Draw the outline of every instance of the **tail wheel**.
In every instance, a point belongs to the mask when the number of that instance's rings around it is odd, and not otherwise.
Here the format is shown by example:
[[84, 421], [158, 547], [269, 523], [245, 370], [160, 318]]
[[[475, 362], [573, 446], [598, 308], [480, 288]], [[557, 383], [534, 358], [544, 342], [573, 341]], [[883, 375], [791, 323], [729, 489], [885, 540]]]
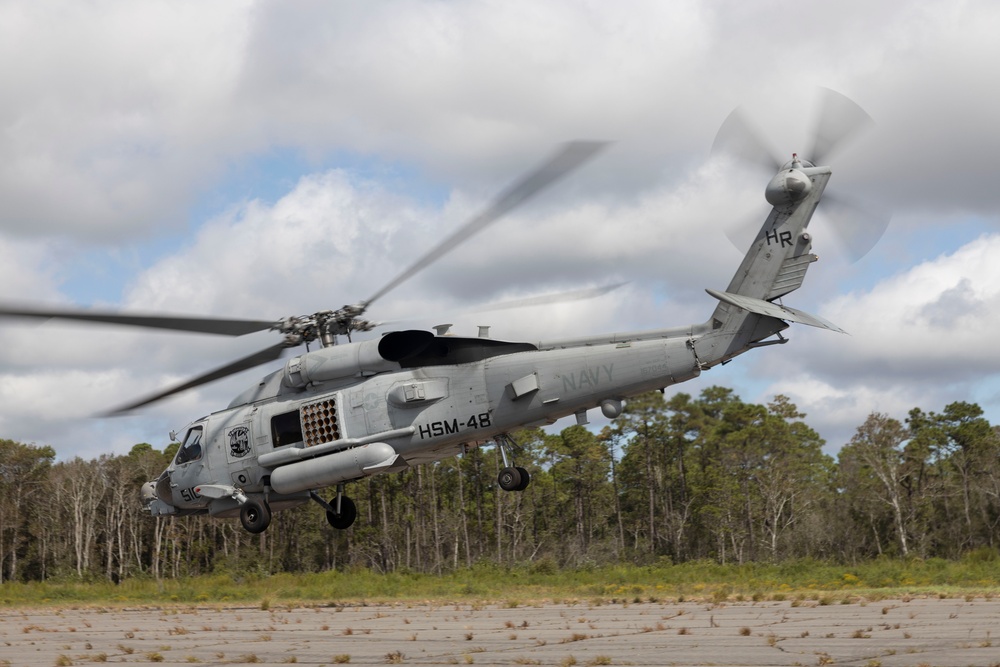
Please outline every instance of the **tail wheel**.
[[240, 519], [243, 526], [248, 532], [256, 534], [264, 532], [268, 527], [271, 521], [271, 512], [266, 503], [255, 499], [249, 499], [241, 506], [240, 513]]
[[[338, 514], [327, 510], [326, 516], [328, 523], [334, 528], [341, 530], [349, 528], [354, 522], [357, 516], [357, 508], [354, 502], [348, 496], [341, 496], [340, 501], [340, 513]], [[336, 507], [337, 500], [335, 497], [329, 504]]]

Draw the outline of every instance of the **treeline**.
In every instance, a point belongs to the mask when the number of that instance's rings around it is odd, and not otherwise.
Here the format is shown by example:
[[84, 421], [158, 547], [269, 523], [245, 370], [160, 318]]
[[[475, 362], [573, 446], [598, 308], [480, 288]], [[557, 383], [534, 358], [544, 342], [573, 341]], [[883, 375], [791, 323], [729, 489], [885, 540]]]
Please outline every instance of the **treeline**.
[[266, 533], [247, 534], [237, 521], [193, 517], [153, 520], [141, 510], [137, 489], [167, 466], [177, 444], [161, 452], [146, 444], [136, 445], [128, 455], [56, 462], [52, 448], [0, 440], [0, 580], [168, 578], [215, 572], [302, 572], [363, 567], [378, 571], [444, 572], [483, 562], [548, 567], [711, 560], [724, 563], [775, 562], [806, 557], [852, 563], [882, 555], [955, 558], [975, 549], [996, 549], [1000, 535], [1000, 438], [976, 404], [957, 402], [936, 413], [913, 409], [904, 422], [873, 412], [835, 459], [822, 452], [823, 441], [789, 400], [779, 395], [768, 405], [745, 404], [727, 388], [711, 387], [698, 396], [651, 393], [630, 401], [623, 415], [599, 435], [577, 425], [552, 435], [536, 429], [514, 435], [521, 447], [515, 462], [529, 469], [533, 481], [524, 492], [501, 492], [495, 482], [501, 464], [495, 448], [476, 449], [460, 457], [347, 485], [360, 511], [356, 524], [346, 532], [333, 530], [315, 503], [278, 514]]

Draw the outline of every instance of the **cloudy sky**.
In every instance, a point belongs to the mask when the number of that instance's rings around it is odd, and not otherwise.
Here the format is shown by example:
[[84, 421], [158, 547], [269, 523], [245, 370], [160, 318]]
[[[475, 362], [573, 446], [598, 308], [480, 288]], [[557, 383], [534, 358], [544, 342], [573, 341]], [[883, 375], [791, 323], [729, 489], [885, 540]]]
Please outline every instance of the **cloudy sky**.
[[[744, 400], [764, 402], [779, 392], [790, 396], [836, 451], [873, 409], [903, 418], [913, 406], [936, 412], [954, 400], [976, 401], [1000, 423], [1000, 233], [997, 158], [1000, 153], [1000, 5], [984, 0], [929, 2], [548, 1], [458, 2], [413, 0], [337, 2], [0, 0], [0, 300], [266, 319], [309, 313], [365, 299], [567, 139], [614, 140], [601, 156], [383, 299], [370, 314], [379, 319], [412, 318], [414, 327], [454, 322], [461, 333], [489, 323], [496, 338], [535, 340], [705, 321], [715, 304], [703, 288], [724, 289], [741, 256], [724, 234], [730, 225], [767, 214], [762, 195], [768, 176], [710, 155], [716, 132], [731, 110], [741, 105], [780, 154], [808, 151], [818, 89], [831, 88], [858, 102], [877, 123], [831, 157], [831, 190], [893, 210], [892, 224], [879, 245], [854, 262], [820, 214], [811, 229], [820, 258], [803, 287], [784, 302], [834, 321], [851, 335], [795, 326], [789, 344], [756, 351], [681, 387], [694, 394], [713, 384], [731, 385]], [[55, 446], [61, 458], [125, 452], [137, 441], [165, 446], [168, 431], [222, 406], [268, 368], [248, 372], [121, 418], [96, 420], [93, 415], [274, 343], [267, 332], [236, 339], [9, 320], [0, 325], [0, 437]], [[485, 302], [621, 282], [628, 286], [594, 301], [463, 316]]]

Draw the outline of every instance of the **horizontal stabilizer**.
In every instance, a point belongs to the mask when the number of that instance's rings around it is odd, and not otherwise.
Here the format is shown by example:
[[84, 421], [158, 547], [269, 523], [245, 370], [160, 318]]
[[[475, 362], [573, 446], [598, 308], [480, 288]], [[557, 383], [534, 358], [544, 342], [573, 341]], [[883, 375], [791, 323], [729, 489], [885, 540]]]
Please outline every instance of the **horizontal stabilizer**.
[[722, 302], [727, 303], [752, 313], [826, 329], [841, 333], [846, 333], [845, 331], [825, 319], [804, 312], [799, 310], [759, 299], [710, 289], [705, 289], [709, 294]]

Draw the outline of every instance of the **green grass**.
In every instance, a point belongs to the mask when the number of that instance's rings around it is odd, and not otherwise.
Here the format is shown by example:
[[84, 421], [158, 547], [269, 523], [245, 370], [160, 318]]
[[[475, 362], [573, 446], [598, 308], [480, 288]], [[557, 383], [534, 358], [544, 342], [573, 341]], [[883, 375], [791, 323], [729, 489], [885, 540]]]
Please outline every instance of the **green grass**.
[[825, 604], [922, 595], [956, 597], [1000, 595], [1000, 560], [976, 556], [959, 561], [882, 559], [854, 566], [804, 560], [778, 564], [721, 565], [706, 561], [645, 567], [619, 566], [565, 570], [549, 567], [503, 568], [486, 564], [443, 575], [426, 575], [407, 572], [380, 574], [368, 570], [263, 576], [216, 575], [175, 580], [129, 579], [116, 586], [108, 582], [51, 581], [40, 583], [6, 582], [0, 586], [0, 606], [122, 604], [250, 604], [266, 609], [274, 605], [329, 604], [400, 601], [487, 602], [513, 606], [544, 602], [630, 603], [679, 601], [798, 600]]

